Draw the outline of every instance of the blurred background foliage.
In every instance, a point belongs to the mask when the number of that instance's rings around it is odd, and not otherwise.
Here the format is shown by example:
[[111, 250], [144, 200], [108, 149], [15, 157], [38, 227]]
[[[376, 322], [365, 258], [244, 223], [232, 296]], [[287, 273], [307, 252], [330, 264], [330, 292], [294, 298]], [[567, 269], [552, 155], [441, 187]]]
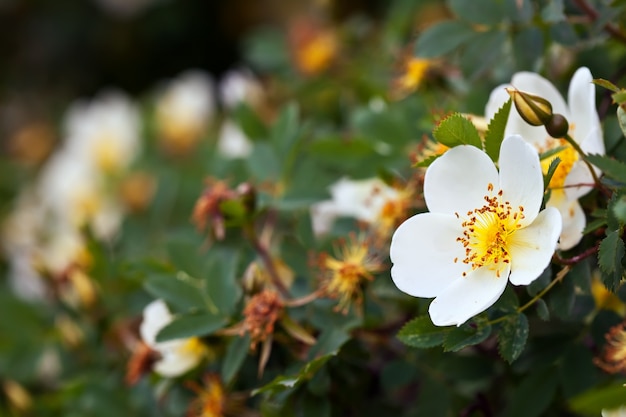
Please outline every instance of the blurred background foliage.
[[[453, 111], [482, 116], [490, 91], [522, 70], [539, 72], [564, 92], [574, 69], [587, 65], [594, 76], [626, 87], [624, 1], [594, 0], [485, 0], [305, 1], [97, 0], [87, 1], [1, 0], [0, 131], [0, 214], [9, 219], [25, 190], [45, 175], [48, 162], [69, 140], [68, 110], [76, 99], [96, 101], [111, 89], [124, 91], [138, 108], [140, 151], [123, 171], [105, 180], [125, 209], [119, 228], [109, 237], [85, 222], [80, 229], [90, 261], [58, 271], [43, 270], [44, 293], [29, 297], [15, 290], [13, 252], [5, 249], [0, 286], [0, 414], [12, 416], [363, 416], [585, 416], [626, 404], [623, 374], [612, 375], [594, 365], [610, 328], [624, 320], [625, 287], [612, 294], [591, 291], [598, 271], [592, 257], [579, 263], [546, 300], [528, 312], [529, 340], [513, 362], [499, 355], [496, 332], [481, 340], [462, 339], [450, 348], [413, 349], [395, 337], [406, 322], [427, 309], [428, 301], [407, 296], [396, 289], [389, 276], [388, 244], [393, 227], [381, 231], [344, 213], [325, 234], [317, 232], [310, 207], [332, 197], [330, 189], [340, 178], [365, 179], [376, 177], [411, 195], [393, 224], [424, 208], [419, 187], [423, 172], [413, 167], [439, 119]], [[156, 340], [199, 337], [204, 350], [201, 363], [178, 377], [168, 378], [151, 371], [151, 358], [138, 356], [142, 311], [153, 299], [163, 299], [176, 318]], [[201, 71], [215, 90], [201, 124], [189, 140], [167, 134], [158, 109], [163, 87], [189, 70]], [[337, 308], [338, 299], [318, 289], [329, 275], [323, 259], [345, 255], [340, 248], [365, 233], [376, 261], [344, 312]], [[252, 328], [246, 327], [246, 306], [268, 286], [280, 292], [284, 302], [272, 330], [251, 349]], [[597, 103], [609, 155], [626, 161], [626, 149], [609, 91], [598, 88]], [[246, 69], [262, 91], [230, 104], [218, 87], [232, 69]], [[533, 286], [505, 292], [503, 308], [532, 297], [550, 282], [551, 270]], [[244, 148], [229, 154], [222, 144], [226, 122], [232, 122], [247, 139]], [[597, 237], [589, 234], [584, 243], [593, 243]]]

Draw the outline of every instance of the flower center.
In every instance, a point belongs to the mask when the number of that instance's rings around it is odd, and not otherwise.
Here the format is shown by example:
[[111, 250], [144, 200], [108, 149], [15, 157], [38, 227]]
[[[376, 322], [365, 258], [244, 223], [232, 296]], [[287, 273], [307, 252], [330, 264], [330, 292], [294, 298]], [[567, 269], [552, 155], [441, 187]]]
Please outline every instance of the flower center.
[[559, 188], [563, 188], [566, 178], [574, 165], [578, 161], [579, 156], [575, 149], [563, 139], [559, 139], [553, 142], [556, 145], [553, 149], [557, 147], [565, 147], [563, 149], [549, 158], [546, 158], [541, 161], [542, 172], [546, 174], [553, 159], [557, 157], [560, 158], [560, 162], [555, 171], [550, 181], [549, 188], [554, 189]]
[[[472, 271], [484, 266], [496, 271], [498, 278], [503, 268], [510, 263], [511, 257], [509, 248], [512, 234], [521, 227], [520, 221], [525, 217], [523, 205], [514, 210], [508, 201], [502, 201], [502, 190], [493, 196], [494, 185], [490, 183], [488, 187], [488, 195], [484, 195], [485, 205], [481, 207], [467, 212], [463, 219], [462, 225], [464, 234], [456, 239], [465, 247], [465, 257], [462, 262], [470, 266]], [[460, 214], [456, 213], [457, 218], [461, 218]], [[453, 261], [458, 263], [458, 257]], [[463, 276], [468, 275], [464, 271]]]
[[180, 346], [179, 351], [180, 353], [187, 354], [194, 356], [201, 356], [206, 352], [206, 347], [201, 341], [198, 337], [192, 337], [188, 339]]

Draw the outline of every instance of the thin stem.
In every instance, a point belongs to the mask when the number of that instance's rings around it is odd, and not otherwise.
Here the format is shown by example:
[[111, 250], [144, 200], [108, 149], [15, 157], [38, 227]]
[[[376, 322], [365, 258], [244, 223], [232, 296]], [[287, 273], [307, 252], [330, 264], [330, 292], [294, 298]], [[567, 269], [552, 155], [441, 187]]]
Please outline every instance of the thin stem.
[[[569, 265], [566, 265], [557, 275], [555, 279], [549, 283], [546, 287], [525, 304], [522, 306], [517, 308], [514, 314], [518, 314], [523, 312], [534, 304], [552, 289], [557, 283], [562, 281], [565, 276], [571, 269]], [[488, 322], [489, 325], [493, 325], [501, 322], [505, 320], [513, 314], [507, 314], [496, 319], [492, 320]]]
[[562, 281], [564, 277], [571, 269], [569, 265], [566, 265], [557, 275], [555, 279], [551, 282], [541, 291], [525, 304], [517, 309], [517, 313], [521, 313], [531, 306], [540, 299], [555, 286], [558, 282]]
[[253, 247], [261, 259], [267, 270], [272, 283], [284, 297], [289, 297], [289, 292], [287, 288], [280, 278], [272, 258], [268, 250], [261, 242], [258, 237], [253, 224], [250, 224], [248, 227], [244, 228], [245, 233]]
[[556, 252], [552, 258], [558, 263], [562, 265], [574, 265], [580, 262], [588, 257], [597, 253], [598, 249], [598, 245], [594, 245], [596, 246], [591, 247], [577, 255], [575, 255], [569, 258], [561, 258]]

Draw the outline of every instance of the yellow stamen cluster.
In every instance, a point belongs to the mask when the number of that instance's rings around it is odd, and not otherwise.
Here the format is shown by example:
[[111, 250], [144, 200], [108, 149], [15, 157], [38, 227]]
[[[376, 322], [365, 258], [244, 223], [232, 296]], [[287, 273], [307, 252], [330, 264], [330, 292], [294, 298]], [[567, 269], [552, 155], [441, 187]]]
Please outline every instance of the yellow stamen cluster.
[[566, 179], [575, 163], [579, 160], [579, 155], [573, 147], [567, 143], [567, 141], [563, 139], [559, 139], [550, 142], [554, 144], [553, 149], [561, 146], [565, 148], [549, 158], [546, 158], [541, 161], [542, 171], [545, 175], [547, 172], [550, 164], [554, 158], [558, 157], [560, 161], [550, 181], [549, 188], [554, 189], [558, 189], [563, 188]]
[[361, 298], [360, 291], [362, 282], [372, 280], [373, 276], [372, 274], [381, 270], [383, 266], [378, 259], [371, 255], [366, 241], [357, 238], [352, 235], [350, 242], [346, 243], [338, 250], [339, 255], [336, 259], [330, 256], [323, 256], [322, 261], [322, 268], [326, 270], [327, 274], [326, 285], [325, 290], [327, 295], [333, 298], [339, 298], [339, 302], [337, 308], [343, 312], [347, 312], [351, 301], [355, 300], [359, 303]]
[[206, 345], [197, 337], [192, 337], [188, 339], [179, 347], [179, 351], [182, 353], [197, 356], [203, 356], [207, 351]]
[[199, 396], [190, 404], [186, 417], [223, 417], [227, 414], [225, 413], [227, 398], [221, 380], [216, 374], [209, 374], [204, 377], [204, 386], [201, 387], [194, 382], [188, 384]]
[[626, 373], [626, 322], [622, 322], [622, 323], [611, 328], [608, 333], [605, 334], [606, 344], [603, 349], [601, 356], [594, 360], [595, 364], [606, 372], [614, 374], [619, 373]]
[[[498, 277], [505, 266], [511, 262], [510, 245], [511, 237], [521, 226], [520, 221], [525, 218], [522, 205], [515, 210], [508, 201], [502, 202], [502, 189], [493, 195], [494, 186], [490, 183], [488, 187], [489, 195], [483, 196], [486, 204], [481, 207], [467, 212], [462, 222], [463, 232], [462, 236], [458, 237], [457, 241], [461, 243], [465, 249], [465, 258], [461, 260], [473, 270], [486, 266], [496, 271]], [[454, 263], [458, 262], [459, 258], [455, 258]], [[464, 272], [462, 276], [466, 276], [468, 272]], [[457, 217], [462, 218], [459, 214], [455, 213]]]

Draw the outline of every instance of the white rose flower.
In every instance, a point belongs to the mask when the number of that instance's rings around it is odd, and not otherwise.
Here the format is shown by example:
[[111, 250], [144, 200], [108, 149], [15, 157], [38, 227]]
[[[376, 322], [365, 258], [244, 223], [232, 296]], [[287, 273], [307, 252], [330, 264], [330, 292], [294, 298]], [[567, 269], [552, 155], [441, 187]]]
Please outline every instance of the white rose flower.
[[486, 154], [474, 146], [458, 146], [450, 150], [431, 164], [425, 174], [424, 195], [429, 212], [415, 215], [400, 225], [393, 236], [390, 251], [392, 264], [391, 275], [396, 286], [405, 293], [416, 297], [435, 298], [429, 309], [432, 322], [437, 326], [460, 325], [488, 308], [500, 297], [509, 281], [515, 285], [528, 285], [538, 277], [551, 261], [562, 226], [561, 217], [557, 209], [551, 207], [539, 212], [543, 196], [543, 182], [538, 153], [519, 136], [513, 135], [503, 140], [499, 161], [500, 172]]
[[176, 339], [163, 342], [156, 342], [156, 336], [161, 330], [173, 320], [173, 318], [166, 304], [161, 300], [155, 300], [145, 307], [143, 313], [143, 320], [140, 326], [140, 334], [143, 341], [152, 349], [159, 353], [161, 357], [154, 365], [154, 370], [161, 375], [167, 377], [175, 377], [183, 374], [198, 365], [205, 354], [205, 347], [198, 338]]
[[360, 180], [354, 180], [343, 178], [330, 186], [331, 200], [326, 200], [315, 204], [311, 206], [312, 225], [315, 235], [321, 235], [329, 231], [336, 217], [352, 217], [367, 223], [372, 223], [379, 219], [384, 206], [387, 202], [400, 198], [400, 192], [384, 183], [381, 179], [375, 178]]
[[[541, 162], [543, 170], [546, 173], [552, 159], [559, 157], [561, 161], [550, 183], [551, 195], [547, 205], [559, 209], [563, 219], [563, 229], [560, 239], [559, 248], [565, 250], [572, 248], [580, 242], [587, 219], [577, 199], [592, 190], [593, 178], [587, 166], [580, 158], [577, 152], [563, 139], [555, 139], [549, 136], [543, 126], [532, 126], [525, 122], [513, 107], [506, 125], [505, 135], [519, 134], [541, 153], [563, 146], [563, 150]], [[518, 90], [543, 97], [551, 103], [553, 112], [562, 114], [569, 122], [569, 134], [580, 146], [585, 153], [596, 154], [604, 154], [605, 150], [599, 118], [595, 106], [595, 89], [589, 69], [582, 67], [576, 71], [570, 83], [567, 104], [556, 88], [547, 80], [536, 73], [528, 72], [515, 73], [510, 84]], [[490, 119], [509, 98], [505, 84], [496, 88], [491, 94], [486, 107], [486, 117]]]

